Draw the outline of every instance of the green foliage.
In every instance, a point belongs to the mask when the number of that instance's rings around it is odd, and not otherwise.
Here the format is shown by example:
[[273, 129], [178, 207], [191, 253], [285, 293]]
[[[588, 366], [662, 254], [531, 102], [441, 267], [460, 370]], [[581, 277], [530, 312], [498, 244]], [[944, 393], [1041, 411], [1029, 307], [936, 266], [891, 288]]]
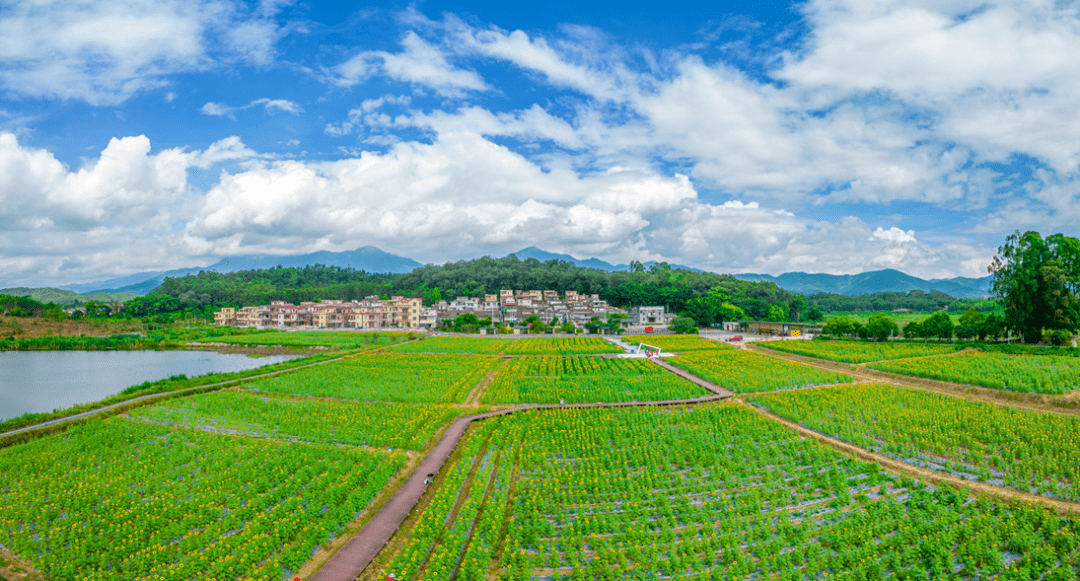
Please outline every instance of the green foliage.
[[1056, 395], [1069, 393], [1080, 388], [1080, 362], [1062, 357], [1027, 355], [1011, 355], [999, 353], [967, 353], [955, 355], [924, 357], [871, 364], [869, 367], [889, 372], [963, 384], [973, 384], [995, 389]]
[[430, 337], [422, 340], [405, 343], [391, 348], [390, 352], [401, 353], [454, 353], [493, 354], [500, 353], [515, 340], [502, 338], [462, 337]]
[[131, 412], [132, 416], [168, 425], [198, 428], [202, 430], [280, 439], [353, 446], [388, 447], [421, 450], [436, 430], [463, 413], [464, 409], [449, 405], [431, 404], [361, 404], [352, 402], [289, 398], [280, 396], [267, 397], [249, 392], [220, 391], [199, 396], [171, 400]]
[[959, 350], [962, 346], [952, 345], [925, 345], [921, 343], [872, 343], [848, 341], [798, 340], [763, 341], [756, 344], [769, 349], [838, 362], [861, 363], [950, 353]]
[[671, 330], [678, 334], [695, 334], [699, 331], [695, 324], [695, 320], [689, 317], [681, 316], [673, 320], [669, 328]]
[[0, 451], [0, 469], [5, 481], [0, 491], [0, 543], [19, 554], [34, 557], [34, 567], [50, 579], [235, 579], [240, 578], [281, 579], [283, 571], [297, 571], [316, 549], [343, 530], [376, 496], [408, 459], [404, 453], [378, 453], [329, 445], [295, 444], [174, 429], [115, 418], [70, 428], [60, 437], [43, 438]]
[[557, 337], [553, 338], [527, 338], [514, 341], [507, 347], [505, 353], [512, 355], [580, 355], [614, 353], [621, 353], [622, 349], [605, 340], [594, 337]]
[[1026, 342], [1033, 343], [1042, 339], [1042, 329], [1074, 331], [1080, 325], [1080, 240], [1059, 234], [1051, 235], [1044, 240], [1038, 232], [1029, 231], [1021, 235], [1018, 231], [1008, 237], [1004, 245], [1000, 247], [991, 269], [993, 276], [991, 287], [992, 293], [1005, 307], [1005, 324], [1020, 333]]
[[521, 357], [514, 360], [500, 371], [492, 386], [486, 390], [482, 401], [487, 404], [542, 403], [546, 404], [561, 403], [621, 402], [695, 398], [711, 395], [706, 391], [690, 382], [664, 370], [651, 362], [639, 359], [612, 359], [588, 357]]
[[732, 347], [715, 341], [711, 341], [698, 336], [674, 335], [630, 335], [622, 337], [622, 341], [636, 348], [641, 343], [662, 349], [662, 350], [678, 352], [699, 350], [732, 349]]
[[860, 384], [847, 386], [821, 388], [754, 397], [751, 401], [765, 406], [774, 413], [812, 429], [868, 449], [883, 451], [921, 465], [946, 459], [954, 470], [981, 481], [1003, 480], [1006, 486], [1074, 501], [1080, 500], [1080, 470], [1076, 464], [1060, 459], [1080, 457], [1080, 418], [1020, 410], [1013, 408], [889, 386]]
[[899, 336], [900, 330], [896, 322], [886, 314], [880, 314], [871, 315], [865, 327], [867, 336], [878, 341], [883, 341], [893, 336]]
[[414, 403], [463, 403], [469, 393], [499, 359], [485, 356], [453, 355], [374, 354], [352, 358], [272, 378], [258, 380], [249, 384], [249, 388], [276, 393], [368, 401]]
[[738, 349], [721, 349], [688, 352], [666, 360], [671, 364], [718, 385], [737, 393], [750, 393], [849, 382], [854, 380], [845, 374], [822, 371], [809, 366]]
[[848, 317], [844, 316], [838, 316], [830, 319], [822, 328], [822, 332], [827, 335], [841, 337], [855, 334], [857, 327], [857, 323]]
[[231, 336], [201, 338], [199, 342], [225, 343], [243, 345], [258, 345], [296, 347], [328, 346], [338, 349], [354, 349], [367, 346], [392, 345], [422, 336], [412, 333], [390, 332], [308, 331], [286, 332], [269, 331], [264, 332]]
[[954, 333], [955, 327], [950, 316], [944, 311], [939, 311], [920, 321], [908, 323], [904, 328], [904, 336], [908, 338], [930, 338], [951, 339]]

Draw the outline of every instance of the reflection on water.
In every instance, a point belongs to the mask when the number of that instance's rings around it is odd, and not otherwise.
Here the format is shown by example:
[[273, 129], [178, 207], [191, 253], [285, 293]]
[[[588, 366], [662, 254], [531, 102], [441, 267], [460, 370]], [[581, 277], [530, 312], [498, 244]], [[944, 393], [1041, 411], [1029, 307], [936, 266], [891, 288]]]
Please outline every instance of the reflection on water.
[[210, 373], [240, 371], [288, 360], [295, 356], [270, 356], [255, 358], [242, 354], [227, 354], [203, 351], [0, 351], [0, 421], [16, 417], [28, 412], [49, 412], [56, 409], [99, 400], [117, 393], [130, 386], [182, 374], [192, 377]]

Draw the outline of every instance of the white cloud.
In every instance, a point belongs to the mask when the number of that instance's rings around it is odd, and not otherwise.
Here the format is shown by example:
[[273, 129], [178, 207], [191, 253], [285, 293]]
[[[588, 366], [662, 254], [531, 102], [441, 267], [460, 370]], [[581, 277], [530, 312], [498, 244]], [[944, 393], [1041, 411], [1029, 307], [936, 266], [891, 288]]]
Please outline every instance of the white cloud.
[[252, 101], [246, 105], [238, 107], [231, 107], [224, 103], [207, 102], [200, 110], [203, 114], [213, 116], [224, 116], [233, 119], [237, 111], [244, 110], [255, 106], [262, 105], [267, 113], [271, 113], [278, 111], [299, 115], [303, 112], [302, 108], [297, 104], [288, 100], [280, 99], [261, 98]]
[[430, 88], [446, 97], [460, 97], [467, 91], [485, 91], [490, 88], [477, 73], [455, 67], [447, 60], [445, 52], [410, 30], [401, 41], [403, 52], [391, 53], [383, 51], [363, 51], [335, 67], [329, 80], [337, 85], [346, 87], [358, 84], [377, 74], [382, 74], [394, 79]]
[[268, 13], [251, 14], [242, 5], [223, 0], [192, 2], [173, 0], [137, 1], [131, 0], [73, 2], [51, 1], [13, 3], [0, 14], [0, 81], [10, 93], [32, 97], [82, 100], [94, 105], [115, 105], [125, 101], [134, 95], [168, 85], [173, 74], [206, 70], [217, 63], [240, 61], [266, 65], [272, 58], [274, 45], [282, 32]]
[[175, 264], [177, 238], [172, 232], [174, 220], [186, 220], [195, 207], [196, 198], [188, 184], [187, 171], [193, 167], [208, 169], [223, 161], [242, 159], [256, 155], [235, 137], [224, 139], [199, 152], [173, 148], [151, 154], [150, 141], [144, 135], [112, 139], [97, 159], [74, 171], [68, 168], [47, 151], [21, 145], [13, 134], [0, 132], [0, 240], [5, 251], [0, 256], [0, 284], [10, 285], [71, 282], [77, 278], [96, 277], [103, 272], [127, 273]]

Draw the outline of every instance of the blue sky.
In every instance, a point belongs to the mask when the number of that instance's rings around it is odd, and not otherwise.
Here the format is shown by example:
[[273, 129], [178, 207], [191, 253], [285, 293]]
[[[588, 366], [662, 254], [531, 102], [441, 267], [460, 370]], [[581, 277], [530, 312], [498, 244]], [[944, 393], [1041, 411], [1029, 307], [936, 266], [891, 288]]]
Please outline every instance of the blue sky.
[[36, 1], [5, 4], [0, 13], [0, 287], [62, 284], [215, 262], [222, 257], [247, 254], [296, 254], [371, 245], [427, 263], [504, 254], [529, 246], [612, 261], [664, 260], [725, 272], [857, 272], [893, 267], [921, 277], [982, 276], [997, 247], [1014, 229], [1080, 235], [1080, 20], [1076, 2], [1017, 2], [814, 0], [802, 3], [606, 3], [384, 2], [346, 7], [322, 3], [130, 0], [67, 2]]

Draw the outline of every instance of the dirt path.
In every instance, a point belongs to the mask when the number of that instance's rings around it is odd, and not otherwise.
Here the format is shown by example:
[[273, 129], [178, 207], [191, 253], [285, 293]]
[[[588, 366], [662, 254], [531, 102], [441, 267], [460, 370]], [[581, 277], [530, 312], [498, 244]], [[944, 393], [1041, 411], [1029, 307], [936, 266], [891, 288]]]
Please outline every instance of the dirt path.
[[650, 360], [667, 370], [704, 388], [723, 398], [733, 397], [735, 393], [725, 389], [713, 383], [707, 381], [682, 369], [674, 366], [659, 358], [651, 358]]
[[463, 407], [478, 408], [481, 400], [485, 391], [492, 384], [496, 377], [508, 364], [509, 359], [503, 359], [501, 363], [486, 374], [467, 397]]
[[963, 488], [1008, 500], [1020, 499], [1032, 503], [1041, 504], [1061, 514], [1080, 515], [1080, 504], [1066, 501], [1057, 500], [1012, 489], [974, 481], [920, 467], [873, 452], [807, 428], [760, 408], [735, 400], [740, 404], [807, 437], [815, 440], [859, 460], [876, 463], [891, 472], [914, 477], [925, 482], [948, 485], [957, 488]]

